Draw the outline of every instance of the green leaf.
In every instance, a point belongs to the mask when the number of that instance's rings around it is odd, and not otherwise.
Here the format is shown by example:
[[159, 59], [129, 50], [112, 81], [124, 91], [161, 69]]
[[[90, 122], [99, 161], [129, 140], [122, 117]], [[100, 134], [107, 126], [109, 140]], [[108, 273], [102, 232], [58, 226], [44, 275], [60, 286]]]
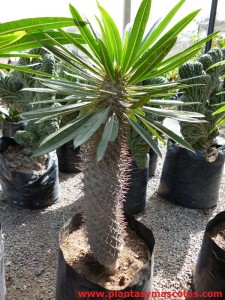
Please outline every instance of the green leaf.
[[54, 29], [67, 27], [75, 25], [74, 24], [73, 19], [64, 17], [41, 17], [37, 18], [30, 18], [13, 21], [2, 23], [0, 25], [0, 35], [8, 34], [13, 33], [17, 31], [25, 31], [30, 34], [31, 33], [42, 31], [50, 30]]
[[109, 142], [110, 142], [114, 141], [118, 133], [118, 123], [115, 122], [116, 115], [114, 113], [107, 121], [105, 125], [105, 126], [101, 140], [97, 149], [97, 162], [98, 162], [103, 159]]
[[[64, 60], [65, 61], [71, 65], [78, 68], [76, 65], [76, 63], [77, 63], [85, 69], [86, 69], [90, 70], [93, 74], [97, 74], [98, 76], [97, 68], [95, 68], [81, 57], [75, 52], [73, 53], [70, 52], [72, 51], [67, 50], [67, 48], [62, 45], [57, 41], [52, 38], [47, 33], [43, 32], [44, 35], [49, 38], [53, 45], [57, 46], [62, 49], [60, 50], [51, 46], [47, 43], [42, 42], [42, 45], [48, 49], [56, 56], [60, 59]], [[83, 71], [80, 69], [79, 67], [80, 71]]]
[[97, 112], [79, 128], [76, 130], [75, 131], [75, 137], [73, 142], [75, 148], [79, 146], [84, 144], [97, 130], [106, 120], [110, 111], [111, 107], [109, 107], [107, 108]]
[[151, 97], [150, 95], [143, 95], [145, 96], [141, 97], [142, 98], [133, 104], [132, 105], [130, 108], [133, 109], [138, 108], [149, 102]]
[[98, 40], [99, 48], [100, 51], [99, 51], [101, 59], [101, 62], [105, 69], [106, 74], [113, 80], [115, 79], [115, 71], [112, 62], [110, 58], [110, 55], [106, 47], [103, 42], [100, 39]]
[[23, 66], [25, 67], [16, 66], [8, 64], [1, 64], [0, 62], [0, 69], [10, 69], [15, 70], [26, 73], [34, 75], [34, 74], [39, 76], [48, 77], [52, 77], [52, 74], [44, 73], [45, 72], [36, 71], [32, 69], [30, 69], [28, 68], [34, 65]]
[[[79, 26], [77, 27], [80, 32], [80, 33], [90, 48], [96, 56], [98, 59], [99, 55], [99, 52], [98, 45], [95, 38], [94, 37], [91, 32], [88, 28], [86, 24], [83, 26]], [[77, 24], [77, 22], [85, 22], [80, 15], [76, 8], [70, 4], [69, 7], [70, 7], [70, 11], [75, 23], [76, 26]]]
[[216, 63], [210, 66], [206, 71], [207, 71], [213, 68], [224, 65], [225, 64], [225, 60], [223, 60], [221, 61]]
[[[22, 51], [37, 48], [42, 46], [41, 42], [48, 42], [49, 45], [54, 45], [54, 43], [47, 37], [41, 32], [36, 32], [38, 33], [32, 33], [32, 38], [30, 35], [26, 35], [17, 41], [12, 43], [11, 45], [8, 45], [2, 48], [1, 49], [1, 53], [7, 53], [13, 51]], [[59, 32], [53, 31], [47, 31], [48, 35], [61, 44], [61, 45], [66, 44], [70, 44], [70, 40], [65, 37], [61, 32], [59, 28]], [[72, 34], [71, 32], [70, 36], [80, 44], [84, 44], [85, 42], [81, 35], [77, 34]]]
[[195, 118], [204, 118], [205, 116], [199, 113], [187, 111], [179, 111], [169, 110], [151, 107], [146, 107], [145, 105], [142, 109], [147, 112], [150, 113], [152, 113], [161, 116], [175, 119], [181, 121], [191, 122], [198, 123], [202, 123], [207, 122], [204, 120], [199, 120]]
[[33, 156], [39, 156], [50, 152], [54, 150], [73, 139], [75, 135], [74, 134], [75, 130], [81, 126], [89, 119], [90, 119], [93, 114], [94, 113], [90, 113], [88, 114], [77, 118], [73, 120], [69, 123], [50, 135], [42, 141], [40, 145], [37, 150], [33, 153]]
[[157, 130], [160, 131], [165, 134], [170, 138], [182, 146], [191, 151], [194, 152], [194, 150], [191, 145], [182, 138], [169, 129], [164, 126], [158, 122], [148, 118], [149, 117], [144, 117], [145, 120]]
[[110, 142], [114, 142], [118, 134], [119, 126], [119, 122], [117, 117], [115, 113], [112, 115], [113, 121], [113, 128], [111, 134], [109, 142], [110, 140]]
[[102, 23], [101, 22], [97, 16], [95, 16], [100, 28], [102, 35], [102, 40], [106, 46], [108, 50], [110, 55], [110, 59], [111, 59], [113, 63], [114, 61], [114, 53], [112, 47], [110, 43], [110, 41], [106, 33]]
[[162, 157], [161, 153], [157, 145], [149, 134], [149, 133], [144, 130], [139, 124], [134, 122], [129, 118], [128, 119], [128, 120], [131, 125], [134, 129], [143, 139], [143, 141], [144, 139], [156, 153], [159, 157]]
[[30, 58], [34, 58], [41, 59], [41, 56], [40, 55], [25, 53], [1, 53], [1, 49], [0, 52], [0, 57], [15, 57]]
[[[0, 35], [0, 48], [6, 47], [4, 46], [11, 44], [16, 41], [20, 39], [25, 35], [26, 35], [26, 32], [24, 31], [16, 31], [18, 32], [2, 35]], [[0, 50], [1, 52], [1, 49]]]
[[[180, 60], [184, 58], [187, 60], [190, 58], [192, 58], [194, 54], [200, 50], [198, 49], [208, 41], [212, 39], [217, 33], [216, 31], [215, 33], [211, 34], [205, 38], [200, 40], [200, 41], [193, 44], [193, 45], [171, 57], [161, 62], [161, 63], [159, 66], [159, 67], [169, 65], [180, 63], [182, 61]], [[179, 64], [181, 65], [183, 63]], [[196, 52], [194, 52], [195, 50]]]
[[124, 60], [122, 63], [122, 75], [126, 74], [127, 70], [129, 70], [132, 65], [133, 61], [136, 59], [138, 51], [139, 51], [143, 36], [149, 16], [150, 12], [151, 4], [151, 0], [143, 0], [139, 8], [134, 21], [132, 29], [130, 34], [128, 43]]
[[146, 37], [142, 46], [138, 53], [137, 57], [140, 57], [145, 51], [145, 50], [149, 48], [161, 34], [179, 10], [186, 0], [180, 0], [177, 5], [175, 5], [172, 9], [162, 20], [158, 25], [158, 21], [156, 24], [151, 30]]
[[149, 49], [149, 51], [147, 51], [146, 55], [144, 54], [142, 58], [135, 64], [134, 69], [137, 68], [137, 69], [134, 74], [133, 74], [129, 80], [129, 84], [134, 84], [139, 82], [142, 81], [143, 75], [144, 77], [146, 73], [149, 73], [154, 70], [157, 66], [169, 52], [171, 50], [174, 45], [176, 41], [176, 39], [170, 39], [172, 40], [167, 40], [165, 44], [158, 45], [156, 44], [153, 48], [155, 49]]
[[153, 47], [149, 49], [134, 63], [132, 67], [132, 71], [139, 69], [147, 64], [150, 67], [154, 67], [157, 63], [159, 60], [160, 64], [162, 60], [168, 53], [172, 48], [174, 45], [177, 39], [178, 38], [173, 38], [173, 39], [165, 41], [164, 43], [156, 43]]
[[225, 106], [222, 107], [216, 110], [213, 114], [214, 115], [218, 114], [225, 111]]
[[26, 119], [27, 120], [36, 120], [42, 118], [46, 116], [50, 118], [53, 116], [51, 115], [60, 114], [71, 113], [79, 110], [84, 107], [88, 106], [88, 105], [93, 102], [87, 102], [85, 103], [81, 102], [83, 103], [78, 103], [67, 105], [62, 106], [58, 107], [51, 107], [47, 108], [47, 107], [30, 111], [28, 112], [22, 113], [22, 117]]
[[149, 122], [146, 121], [145, 118], [144, 118], [140, 116], [138, 116], [141, 121], [154, 136], [164, 144], [166, 143], [165, 141], [159, 134], [152, 126], [150, 126]]
[[120, 64], [122, 53], [122, 43], [119, 31], [114, 21], [105, 9], [99, 5], [98, 6], [98, 7], [101, 13], [102, 18], [104, 23], [106, 35], [108, 42], [109, 46], [111, 46], [113, 53], [113, 58], [114, 56], [118, 66]]
[[152, 105], [157, 105], [162, 106], [160, 105], [164, 106], [162, 105], [168, 106], [166, 105], [171, 106], [186, 106], [196, 104], [200, 104], [200, 102], [185, 102], [177, 100], [162, 100], [164, 99], [156, 100], [152, 100], [151, 98], [150, 103]]

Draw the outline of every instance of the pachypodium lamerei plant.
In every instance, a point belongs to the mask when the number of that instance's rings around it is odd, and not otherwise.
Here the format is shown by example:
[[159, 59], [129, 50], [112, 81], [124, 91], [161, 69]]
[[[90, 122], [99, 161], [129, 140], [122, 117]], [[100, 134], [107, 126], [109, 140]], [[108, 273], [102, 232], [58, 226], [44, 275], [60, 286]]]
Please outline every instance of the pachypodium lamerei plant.
[[[187, 106], [187, 110], [204, 114], [205, 116], [206, 123], [192, 124], [184, 122], [180, 122], [181, 128], [181, 132], [185, 139], [192, 145], [195, 150], [202, 150], [207, 153], [209, 148], [214, 144], [215, 140], [219, 133], [217, 123], [221, 117], [220, 113], [216, 115], [214, 113], [223, 103], [225, 101], [224, 94], [224, 81], [223, 76], [225, 73], [224, 65], [218, 64], [225, 59], [224, 55], [225, 53], [224, 49], [214, 48], [207, 53], [201, 56], [200, 57], [197, 62], [187, 62], [179, 68], [180, 79], [186, 80], [187, 85], [199, 84], [199, 86], [193, 86], [185, 90], [180, 99], [184, 102], [198, 102], [200, 103]], [[212, 68], [216, 63], [218, 65]]]
[[[93, 255], [100, 264], [104, 265], [108, 272], [114, 272], [117, 267], [118, 252], [122, 249], [125, 226], [122, 208], [125, 187], [129, 184], [127, 177], [127, 167], [130, 160], [127, 143], [128, 132], [131, 126], [160, 156], [160, 150], [151, 135], [155, 135], [159, 139], [163, 140], [159, 132], [164, 133], [185, 147], [192, 149], [188, 143], [155, 120], [155, 116], [169, 117], [184, 121], [197, 122], [200, 115], [192, 112], [177, 112], [173, 110], [160, 109], [160, 105], [167, 105], [182, 104], [182, 102], [169, 100], [153, 100], [172, 90], [183, 87], [182, 83], [157, 84], [142, 86], [137, 84], [144, 80], [162, 75], [179, 66], [198, 52], [200, 46], [212, 37], [206, 38], [187, 49], [167, 59], [167, 55], [174, 45], [180, 32], [196, 17], [198, 11], [193, 11], [167, 30], [165, 30], [186, 0], [181, 0], [161, 21], [157, 23], [145, 34], [151, 6], [151, 0], [143, 0], [136, 15], [132, 28], [125, 32], [123, 41], [113, 20], [103, 7], [97, 4], [102, 18], [97, 18], [101, 34], [97, 34], [89, 22], [81, 17], [76, 8], [70, 5], [70, 11], [80, 34], [87, 44], [85, 47], [68, 33], [62, 30], [58, 31], [85, 55], [83, 56], [72, 52], [49, 36], [49, 42], [42, 42], [43, 46], [56, 56], [63, 64], [68, 74], [77, 78], [77, 82], [71, 82], [61, 78], [46, 79], [40, 78], [41, 83], [46, 86], [46, 91], [54, 93], [65, 94], [68, 103], [58, 108], [46, 108], [24, 114], [24, 118], [41, 121], [53, 117], [64, 115], [79, 111], [79, 116], [74, 119], [44, 140], [34, 155], [39, 155], [50, 151], [73, 139], [74, 147], [83, 145], [87, 156], [87, 165], [84, 171], [84, 196], [83, 207], [88, 239]], [[85, 81], [79, 83], [80, 78]]]

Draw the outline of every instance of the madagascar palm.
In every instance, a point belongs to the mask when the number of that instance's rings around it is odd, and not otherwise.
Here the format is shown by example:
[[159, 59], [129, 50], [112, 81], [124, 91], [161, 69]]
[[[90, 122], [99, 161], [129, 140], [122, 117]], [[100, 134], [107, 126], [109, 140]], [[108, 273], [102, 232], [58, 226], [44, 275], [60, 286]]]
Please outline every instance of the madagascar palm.
[[42, 42], [43, 46], [56, 56], [63, 64], [67, 74], [76, 78], [75, 82], [68, 81], [62, 78], [39, 78], [46, 89], [33, 90], [40, 92], [48, 92], [64, 94], [67, 104], [57, 108], [46, 108], [27, 113], [23, 117], [40, 122], [53, 117], [69, 114], [79, 111], [79, 116], [45, 139], [34, 155], [39, 155], [50, 151], [73, 139], [74, 147], [83, 145], [87, 155], [86, 159], [87, 165], [84, 171], [84, 211], [88, 240], [95, 259], [111, 273], [117, 268], [118, 253], [122, 249], [125, 226], [122, 209], [124, 187], [128, 185], [127, 170], [129, 159], [127, 141], [127, 136], [130, 126], [160, 155], [158, 147], [151, 135], [155, 135], [158, 139], [163, 140], [159, 132], [164, 133], [185, 147], [192, 149], [189, 144], [156, 121], [155, 115], [193, 122], [197, 121], [192, 117], [200, 117], [195, 113], [177, 112], [173, 110], [163, 110], [154, 106], [160, 105], [183, 104], [177, 101], [152, 100], [156, 97], [161, 97], [167, 92], [181, 87], [176, 83], [141, 86], [137, 83], [150, 78], [162, 75], [180, 65], [198, 52], [200, 46], [210, 39], [209, 37], [195, 44], [186, 50], [167, 59], [167, 55], [174, 45], [178, 35], [197, 15], [198, 10], [189, 14], [165, 32], [166, 28], [185, 1], [181, 0], [167, 15], [164, 19], [154, 25], [144, 38], [144, 35], [151, 7], [151, 0], [143, 0], [137, 13], [131, 30], [126, 32], [123, 41], [113, 20], [103, 7], [97, 4], [102, 18], [97, 18], [100, 30], [101, 36], [96, 33], [87, 20], [82, 18], [77, 9], [70, 4], [70, 10], [75, 23], [87, 45], [84, 46], [68, 33], [60, 29], [60, 33], [82, 52], [84, 56], [71, 52], [47, 34], [44, 34], [50, 43]]

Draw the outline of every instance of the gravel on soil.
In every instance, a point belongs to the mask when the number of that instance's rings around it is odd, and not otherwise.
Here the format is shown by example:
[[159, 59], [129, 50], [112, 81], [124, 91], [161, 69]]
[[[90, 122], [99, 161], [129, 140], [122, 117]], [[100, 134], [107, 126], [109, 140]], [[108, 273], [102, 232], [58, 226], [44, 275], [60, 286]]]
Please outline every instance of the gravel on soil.
[[[78, 210], [82, 201], [82, 174], [60, 174], [60, 180], [61, 198], [59, 202], [47, 208], [39, 210], [20, 210], [9, 205], [1, 190], [0, 194], [0, 220], [2, 224], [5, 242], [5, 273], [8, 296], [8, 300], [54, 300], [58, 250], [58, 235], [60, 227]], [[163, 159], [159, 159], [155, 176], [148, 181], [147, 206], [144, 213], [137, 215], [137, 218], [150, 227], [154, 234], [156, 240], [153, 291], [187, 291], [191, 288], [192, 271], [198, 256], [205, 227], [208, 221], [221, 211], [225, 210], [225, 175], [223, 175], [217, 207], [209, 210], [194, 210], [174, 205], [157, 195], [157, 191], [162, 167]], [[161, 298], [151, 298], [157, 300]]]

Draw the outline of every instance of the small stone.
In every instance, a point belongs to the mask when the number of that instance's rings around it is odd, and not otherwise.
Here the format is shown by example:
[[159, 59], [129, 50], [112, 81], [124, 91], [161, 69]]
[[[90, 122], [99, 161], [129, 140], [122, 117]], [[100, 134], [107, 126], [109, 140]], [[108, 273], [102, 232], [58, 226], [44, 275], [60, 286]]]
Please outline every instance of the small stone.
[[34, 270], [34, 275], [36, 276], [40, 276], [44, 271], [44, 270], [41, 266], [39, 267]]

